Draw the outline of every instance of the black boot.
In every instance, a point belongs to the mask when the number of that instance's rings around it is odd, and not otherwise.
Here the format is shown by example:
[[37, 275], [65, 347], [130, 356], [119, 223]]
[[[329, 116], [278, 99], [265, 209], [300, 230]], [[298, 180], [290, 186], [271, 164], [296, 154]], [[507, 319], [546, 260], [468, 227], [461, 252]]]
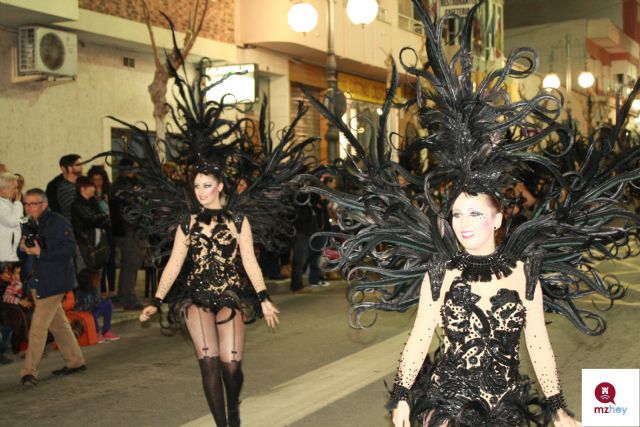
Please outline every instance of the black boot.
[[225, 413], [225, 402], [223, 386], [221, 378], [220, 365], [220, 361], [219, 357], [205, 357], [199, 360], [203, 386], [205, 395], [211, 412], [217, 427], [228, 427]]
[[241, 424], [240, 419], [239, 410], [239, 406], [240, 402], [238, 402], [238, 403], [235, 407], [235, 408], [228, 407], [227, 417], [228, 419], [228, 426], [231, 427], [240, 427]]
[[226, 391], [227, 401], [227, 415], [229, 427], [240, 427], [239, 403], [240, 405], [239, 397], [243, 383], [243, 373], [241, 367], [241, 361], [235, 362], [221, 362], [222, 368], [222, 373]]

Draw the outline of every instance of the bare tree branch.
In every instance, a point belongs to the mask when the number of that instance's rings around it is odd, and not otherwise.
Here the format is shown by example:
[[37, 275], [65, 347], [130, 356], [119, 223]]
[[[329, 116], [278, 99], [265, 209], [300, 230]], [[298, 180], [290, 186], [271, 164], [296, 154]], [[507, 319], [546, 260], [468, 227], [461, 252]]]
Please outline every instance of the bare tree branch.
[[208, 10], [209, 2], [206, 0], [204, 2], [204, 8], [196, 27], [195, 23], [198, 7], [200, 3], [200, 0], [196, 0], [195, 12], [193, 22], [190, 22], [190, 26], [189, 30], [190, 34], [188, 40], [185, 36], [185, 42], [183, 52], [183, 58], [186, 58], [193, 46], [199, 34], [202, 29]]
[[144, 12], [143, 18], [147, 26], [151, 42], [156, 68], [162, 67], [164, 66], [161, 61], [160, 58], [155, 40], [154, 34], [152, 29], [151, 20], [150, 10], [148, 5], [147, 0], [142, 0], [143, 10], [143, 14]]

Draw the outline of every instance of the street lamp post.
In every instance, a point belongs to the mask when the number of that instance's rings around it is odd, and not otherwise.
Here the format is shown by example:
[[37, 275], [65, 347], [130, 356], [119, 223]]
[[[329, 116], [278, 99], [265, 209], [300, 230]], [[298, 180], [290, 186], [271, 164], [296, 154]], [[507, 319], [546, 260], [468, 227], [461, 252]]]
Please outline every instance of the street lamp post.
[[[567, 33], [564, 40], [565, 50], [565, 59], [566, 63], [565, 76], [565, 83], [568, 99], [572, 89], [571, 39], [571, 35]], [[578, 78], [578, 83], [582, 88], [587, 89], [591, 87], [595, 82], [595, 78], [591, 72], [587, 70], [586, 56], [585, 58], [584, 71], [581, 72]], [[560, 87], [560, 80], [558, 76], [555, 72], [551, 72], [545, 76], [542, 84], [543, 88], [551, 88], [556, 89]], [[551, 66], [553, 65], [554, 55], [553, 50], [559, 46], [557, 45], [551, 48], [550, 62]]]
[[[335, 5], [333, 0], [327, 0], [328, 11], [327, 28], [328, 37], [327, 46], [327, 97], [328, 107], [332, 107], [337, 114], [342, 115], [345, 111], [341, 111], [344, 104], [337, 99], [337, 64], [334, 47], [335, 11]], [[339, 132], [330, 122], [325, 137], [327, 142], [328, 150], [328, 157], [331, 162], [336, 158], [339, 139]], [[339, 101], [340, 105], [336, 105]]]
[[[566, 32], [564, 41], [565, 53], [565, 77], [566, 99], [565, 109], [569, 123], [573, 120], [571, 116], [572, 112], [571, 98], [572, 88], [572, 68], [571, 35]], [[586, 53], [585, 60], [584, 71], [581, 72], [578, 78], [578, 83], [582, 88], [588, 90], [594, 84], [595, 80], [593, 75], [587, 68]], [[542, 88], [551, 88], [556, 89], [560, 87], [560, 79], [556, 73], [552, 72], [543, 78]], [[590, 109], [591, 95], [589, 91], [587, 104], [588, 112], [588, 117], [590, 114]], [[552, 46], [550, 63], [553, 63], [553, 49], [559, 46]]]
[[[343, 94], [338, 93], [337, 74], [337, 65], [334, 40], [335, 22], [335, 0], [327, 0], [327, 70], [327, 94], [326, 98], [327, 106], [339, 117], [343, 115], [346, 110], [346, 101]], [[378, 11], [378, 5], [376, 0], [348, 0], [347, 9], [349, 19], [355, 24], [365, 25], [371, 22], [376, 18]], [[311, 8], [315, 11], [310, 3], [298, 2], [289, 9], [288, 21], [292, 30], [305, 33], [312, 30], [315, 26], [315, 22], [306, 28], [301, 21], [310, 19], [301, 14], [296, 17], [294, 9]], [[325, 137], [328, 147], [328, 155], [330, 162], [337, 157], [339, 137], [339, 131], [330, 123]], [[305, 28], [304, 32], [298, 28]]]

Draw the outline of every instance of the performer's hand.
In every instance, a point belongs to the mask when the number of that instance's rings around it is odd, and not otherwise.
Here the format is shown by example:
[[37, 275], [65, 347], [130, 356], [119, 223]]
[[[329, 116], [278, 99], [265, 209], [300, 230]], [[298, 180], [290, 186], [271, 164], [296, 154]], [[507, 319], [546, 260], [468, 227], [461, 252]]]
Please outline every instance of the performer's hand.
[[158, 310], [155, 306], [151, 305], [144, 307], [139, 317], [140, 322], [144, 322], [146, 321], [158, 311]]
[[392, 410], [392, 420], [394, 427], [410, 427], [410, 410], [409, 406], [407, 402], [403, 400], [398, 402], [396, 409]]
[[278, 316], [279, 312], [278, 308], [269, 300], [264, 300], [261, 304], [263, 315], [266, 322], [269, 327], [274, 328], [279, 324]]
[[563, 410], [560, 410], [556, 412], [554, 420], [554, 427], [580, 427], [583, 425], [574, 419]]

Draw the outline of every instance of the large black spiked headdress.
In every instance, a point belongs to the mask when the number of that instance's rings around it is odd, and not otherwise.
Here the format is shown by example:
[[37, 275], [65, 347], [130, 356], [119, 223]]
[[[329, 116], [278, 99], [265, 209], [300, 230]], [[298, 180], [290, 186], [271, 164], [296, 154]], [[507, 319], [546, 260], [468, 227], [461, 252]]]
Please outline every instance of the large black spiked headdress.
[[429, 172], [425, 183], [429, 185], [435, 182], [451, 186], [448, 200], [453, 201], [461, 192], [490, 194], [499, 199], [504, 198], [504, 189], [514, 184], [518, 169], [527, 169], [527, 163], [541, 165], [561, 182], [562, 178], [556, 165], [546, 156], [526, 151], [543, 141], [553, 139], [566, 147], [571, 145], [570, 130], [556, 122], [561, 112], [561, 100], [547, 92], [541, 92], [532, 98], [513, 101], [509, 95], [506, 85], [508, 78], [522, 79], [530, 75], [537, 69], [538, 60], [535, 51], [529, 48], [518, 48], [509, 55], [503, 68], [488, 73], [476, 87], [473, 81], [473, 59], [471, 53], [471, 28], [474, 16], [482, 1], [470, 10], [462, 28], [461, 47], [449, 62], [443, 50], [443, 27], [449, 19], [461, 19], [454, 15], [443, 16], [435, 25], [420, 2], [414, 2], [426, 32], [428, 63], [423, 65], [410, 60], [418, 57], [412, 49], [404, 48], [399, 58], [407, 73], [415, 77], [417, 94], [414, 101], [419, 109], [421, 123], [428, 132], [428, 137], [414, 142], [414, 149], [427, 148], [429, 155], [435, 158], [437, 167]]
[[[412, 0], [425, 28], [427, 64], [419, 64], [414, 49], [404, 48], [399, 59], [407, 73], [416, 78], [416, 95], [412, 102], [418, 108], [421, 125], [428, 135], [408, 142], [404, 152], [415, 152], [427, 148], [429, 157], [438, 160], [425, 173], [409, 171], [391, 159], [390, 139], [386, 133], [387, 118], [397, 85], [395, 66], [380, 123], [380, 131], [370, 143], [370, 151], [363, 148], [347, 124], [319, 101], [311, 99], [312, 104], [341, 131], [350, 147], [355, 168], [337, 168], [336, 172], [355, 184], [356, 194], [331, 190], [312, 177], [307, 178], [303, 191], [315, 192], [336, 201], [342, 233], [326, 234], [340, 256], [331, 266], [342, 271], [349, 280], [352, 324], [362, 327], [361, 316], [371, 310], [405, 311], [417, 303], [423, 278], [427, 269], [436, 275], [445, 271], [434, 267], [457, 254], [458, 244], [446, 220], [452, 203], [460, 193], [486, 193], [505, 200], [504, 190], [517, 181], [519, 172], [533, 167], [546, 183], [530, 219], [519, 226], [506, 229], [501, 255], [513, 262], [521, 259], [527, 266], [527, 298], [539, 283], [542, 288], [546, 310], [564, 315], [584, 333], [596, 335], [606, 330], [602, 315], [581, 304], [583, 297], [591, 295], [610, 303], [624, 295], [624, 289], [615, 278], [600, 274], [594, 261], [633, 256], [640, 217], [625, 207], [625, 196], [632, 184], [640, 179], [640, 147], [624, 152], [613, 149], [622, 136], [630, 104], [640, 89], [638, 82], [618, 115], [616, 125], [601, 128], [588, 138], [587, 155], [578, 167], [558, 160], [573, 149], [574, 134], [570, 127], [559, 122], [562, 96], [544, 91], [530, 99], [512, 100], [506, 88], [507, 78], [523, 78], [533, 74], [537, 65], [537, 56], [531, 48], [515, 49], [507, 59], [503, 68], [491, 72], [475, 87], [472, 80], [471, 32], [474, 15], [482, 1], [472, 8], [462, 27], [460, 48], [449, 61], [446, 56], [442, 36], [446, 20], [462, 18], [447, 14], [434, 23], [418, 0]], [[399, 174], [408, 182], [410, 191], [398, 179]]]

